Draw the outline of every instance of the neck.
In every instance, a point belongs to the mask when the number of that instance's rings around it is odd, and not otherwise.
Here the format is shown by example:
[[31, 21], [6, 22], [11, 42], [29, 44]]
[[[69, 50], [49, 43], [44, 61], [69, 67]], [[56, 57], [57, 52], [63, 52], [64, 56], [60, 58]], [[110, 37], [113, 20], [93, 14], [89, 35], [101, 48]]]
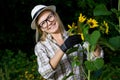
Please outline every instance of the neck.
[[64, 41], [61, 33], [54, 33], [56, 34], [52, 34], [52, 36], [56, 41], [58, 45], [62, 45]]

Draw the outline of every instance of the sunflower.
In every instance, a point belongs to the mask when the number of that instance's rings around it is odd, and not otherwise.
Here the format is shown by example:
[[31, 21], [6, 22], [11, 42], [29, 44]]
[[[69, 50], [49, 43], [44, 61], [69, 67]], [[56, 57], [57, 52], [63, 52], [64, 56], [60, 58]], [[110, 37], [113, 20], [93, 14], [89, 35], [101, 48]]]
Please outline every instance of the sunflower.
[[85, 21], [86, 19], [86, 17], [81, 15], [83, 14], [81, 12], [79, 18], [79, 22], [81, 22], [81, 23]]
[[74, 22], [73, 21], [72, 26], [70, 25], [68, 25], [69, 30], [70, 29], [77, 28], [77, 25], [76, 27]]
[[89, 27], [92, 28], [98, 27], [98, 22], [94, 19], [91, 18], [87, 20], [87, 24], [91, 26]]
[[72, 26], [70, 25], [68, 25], [69, 30], [68, 31], [70, 35], [74, 35], [74, 31], [75, 33], [77, 29], [77, 27], [73, 21]]
[[106, 29], [105, 28], [105, 33], [108, 34], [109, 30], [108, 23], [107, 23], [104, 21], [103, 23]]
[[104, 33], [108, 34], [109, 30], [108, 22], [107, 24], [104, 20], [101, 26], [100, 27], [100, 31], [101, 29], [102, 33]]
[[84, 38], [83, 33], [80, 33], [82, 41], [83, 40], [84, 42]]

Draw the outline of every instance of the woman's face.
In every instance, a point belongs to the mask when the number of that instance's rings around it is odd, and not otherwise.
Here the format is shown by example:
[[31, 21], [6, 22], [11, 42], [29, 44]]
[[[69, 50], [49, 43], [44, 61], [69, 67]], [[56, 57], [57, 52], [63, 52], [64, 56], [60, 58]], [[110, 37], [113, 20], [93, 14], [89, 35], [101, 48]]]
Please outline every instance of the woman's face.
[[59, 32], [59, 26], [58, 22], [54, 13], [50, 11], [45, 11], [41, 13], [39, 17], [38, 15], [38, 22], [37, 23], [39, 27], [41, 30], [46, 32], [52, 34]]

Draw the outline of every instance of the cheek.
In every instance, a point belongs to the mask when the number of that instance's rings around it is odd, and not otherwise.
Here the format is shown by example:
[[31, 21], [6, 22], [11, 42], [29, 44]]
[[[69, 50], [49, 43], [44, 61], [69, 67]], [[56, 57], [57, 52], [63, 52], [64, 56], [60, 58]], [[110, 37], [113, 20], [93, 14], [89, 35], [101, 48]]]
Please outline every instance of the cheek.
[[59, 28], [59, 25], [57, 21], [56, 23], [56, 27]]

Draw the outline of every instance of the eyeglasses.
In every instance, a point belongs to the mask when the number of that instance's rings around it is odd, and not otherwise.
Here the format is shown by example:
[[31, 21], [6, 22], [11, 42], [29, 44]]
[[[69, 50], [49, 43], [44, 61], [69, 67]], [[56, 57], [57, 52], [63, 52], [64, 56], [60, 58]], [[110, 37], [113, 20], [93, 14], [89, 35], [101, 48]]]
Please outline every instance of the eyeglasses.
[[48, 26], [48, 22], [47, 21], [51, 22], [55, 20], [55, 16], [53, 12], [51, 12], [46, 19], [46, 20], [43, 21], [39, 24], [40, 28], [46, 28]]

